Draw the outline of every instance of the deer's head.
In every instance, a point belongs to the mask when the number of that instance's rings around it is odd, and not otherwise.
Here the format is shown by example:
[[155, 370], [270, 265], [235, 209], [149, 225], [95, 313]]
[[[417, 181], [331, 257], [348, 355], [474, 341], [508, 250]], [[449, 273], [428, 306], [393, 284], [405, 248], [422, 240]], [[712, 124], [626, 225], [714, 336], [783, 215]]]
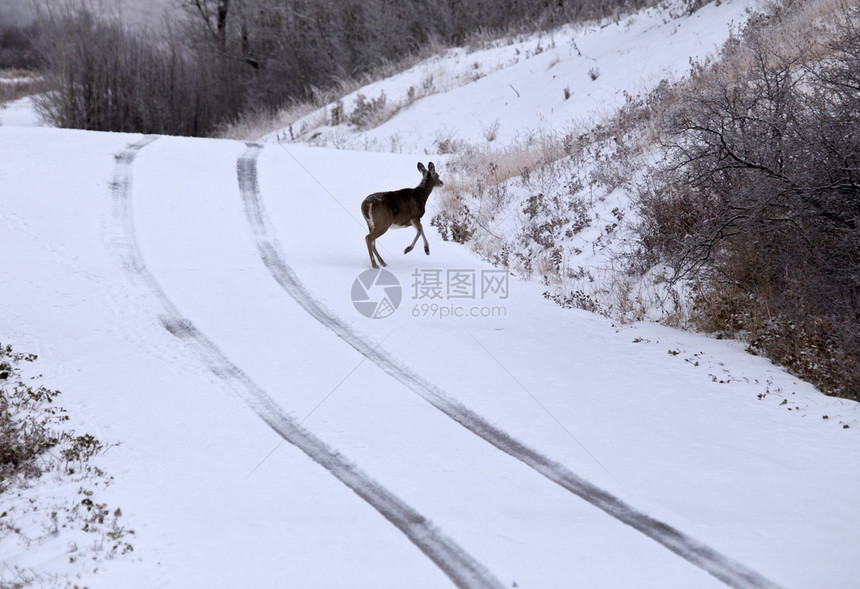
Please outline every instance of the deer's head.
[[428, 188], [432, 188], [436, 186], [442, 186], [443, 182], [439, 177], [435, 169], [434, 163], [430, 161], [426, 169], [423, 163], [419, 162], [417, 167], [424, 177], [423, 181]]

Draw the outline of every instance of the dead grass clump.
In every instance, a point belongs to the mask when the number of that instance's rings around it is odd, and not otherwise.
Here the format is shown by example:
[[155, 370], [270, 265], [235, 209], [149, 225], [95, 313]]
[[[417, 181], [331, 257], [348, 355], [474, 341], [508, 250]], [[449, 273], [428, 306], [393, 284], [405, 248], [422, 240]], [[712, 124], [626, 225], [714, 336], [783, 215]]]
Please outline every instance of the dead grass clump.
[[23, 70], [2, 70], [0, 73], [0, 104], [11, 102], [30, 96], [38, 94], [44, 90], [44, 81], [34, 73]]

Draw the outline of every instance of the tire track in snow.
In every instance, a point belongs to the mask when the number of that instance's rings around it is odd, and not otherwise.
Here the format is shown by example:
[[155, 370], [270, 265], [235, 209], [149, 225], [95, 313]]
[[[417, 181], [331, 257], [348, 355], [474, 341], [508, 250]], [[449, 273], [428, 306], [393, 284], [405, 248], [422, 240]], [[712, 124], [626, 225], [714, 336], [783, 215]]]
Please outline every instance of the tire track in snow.
[[116, 161], [114, 175], [110, 185], [112, 198], [112, 243], [116, 248], [123, 268], [137, 279], [162, 308], [158, 319], [167, 331], [185, 343], [221, 381], [231, 389], [268, 425], [286, 441], [294, 445], [357, 494], [400, 530], [460, 588], [499, 588], [504, 587], [488, 570], [438, 529], [433, 523], [370, 477], [339, 453], [283, 412], [269, 395], [246, 374], [226, 357], [220, 349], [179, 312], [146, 266], [138, 245], [133, 217], [131, 190], [131, 166], [138, 152], [157, 138], [150, 136], [128, 146], [115, 156]]
[[623, 523], [632, 527], [731, 587], [742, 588], [775, 588], [780, 587], [753, 570], [665, 523], [637, 510], [613, 495], [577, 475], [566, 466], [542, 454], [501, 429], [362, 337], [351, 327], [312, 295], [288, 264], [275, 237], [262, 202], [257, 175], [257, 160], [263, 145], [249, 143], [247, 151], [237, 160], [237, 177], [247, 219], [253, 233], [261, 259], [279, 285], [312, 316], [352, 347], [396, 380], [420, 396], [437, 409], [482, 439]]

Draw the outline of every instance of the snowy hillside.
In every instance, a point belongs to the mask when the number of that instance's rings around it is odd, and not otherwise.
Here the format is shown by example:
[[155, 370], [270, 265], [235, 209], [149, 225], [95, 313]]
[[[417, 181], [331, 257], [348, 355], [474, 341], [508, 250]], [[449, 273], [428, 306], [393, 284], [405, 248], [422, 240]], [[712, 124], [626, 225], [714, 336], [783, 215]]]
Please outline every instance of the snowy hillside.
[[[359, 92], [370, 100], [384, 92], [389, 106], [423, 84], [427, 91], [378, 127], [329, 126], [330, 108], [301, 122], [256, 143], [84, 132], [30, 126], [21, 109], [12, 121], [0, 110], [0, 342], [40, 355], [34, 369], [46, 386], [60, 389], [74, 428], [118, 444], [96, 460], [114, 479], [100, 492], [134, 530], [132, 553], [109, 559], [70, 559], [73, 531], [61, 529], [29, 545], [13, 534], [0, 538], [0, 585], [29, 575], [35, 586], [73, 584], [95, 587], [774, 587], [853, 587], [860, 572], [854, 549], [860, 542], [860, 412], [856, 403], [827, 397], [736, 344], [644, 322], [621, 327], [598, 315], [559, 307], [543, 298], [543, 288], [491, 266], [459, 245], [444, 241], [428, 226], [430, 252], [401, 253], [414, 231], [391, 231], [378, 241], [390, 273], [370, 273], [359, 204], [368, 193], [418, 184], [417, 162], [435, 161], [445, 181], [445, 157], [435, 154], [441, 134], [472, 142], [485, 141], [486, 126], [497, 121], [499, 145], [539, 129], [583, 125], [665, 75], [681, 75], [691, 58], [712, 51], [744, 18], [751, 1], [727, 0], [674, 19], [665, 10], [471, 53], [454, 51]], [[27, 529], [35, 503], [47, 509], [75, 491], [57, 480], [39, 480], [30, 488], [2, 499], [4, 516]], [[465, 85], [460, 63], [484, 75]]]
[[[737, 34], [759, 0], [709, 3], [689, 15], [683, 2], [665, 2], [619, 20], [585, 23], [530, 37], [510, 38], [467, 49], [456, 49], [422, 62], [399, 75], [362, 87], [262, 138], [263, 142], [298, 143], [352, 150], [437, 154], [449, 165], [449, 192], [429, 203], [428, 218], [438, 221], [445, 240], [460, 226], [470, 234], [470, 248], [521, 277], [543, 282], [548, 297], [625, 320], [659, 319], [676, 310], [666, 303], [667, 294], [654, 284], [659, 268], [645, 281], [618, 272], [617, 253], [629, 250], [635, 216], [628, 193], [618, 189], [618, 174], [598, 160], [627, 142], [619, 137], [587, 147], [588, 155], [576, 153], [586, 133], [607, 121], [620, 108], [640, 99], [661, 82], [673, 82], [683, 77], [693, 63], [702, 63], [716, 54], [729, 37]], [[555, 202], [557, 194], [568, 202]]]
[[[386, 98], [382, 114], [395, 113], [389, 120], [367, 131], [349, 124], [331, 125], [333, 103], [292, 123], [292, 139], [320, 146], [412, 153], [437, 153], [440, 141], [454, 140], [471, 144], [492, 143], [498, 148], [537, 131], [556, 133], [587, 128], [625, 103], [625, 96], [648, 90], [663, 78], [674, 79], [683, 75], [691, 63], [714, 53], [748, 17], [748, 10], [758, 5], [758, 0], [734, 0], [717, 5], [710, 3], [687, 18], [677, 2], [665, 3], [621, 20], [570, 26], [542, 35], [493, 42], [482, 48], [456, 49], [423, 62], [398, 75], [361, 88], [343, 98], [341, 120], [346, 121], [353, 112], [359, 95], [370, 101]], [[276, 139], [290, 141], [289, 131], [273, 134]]]

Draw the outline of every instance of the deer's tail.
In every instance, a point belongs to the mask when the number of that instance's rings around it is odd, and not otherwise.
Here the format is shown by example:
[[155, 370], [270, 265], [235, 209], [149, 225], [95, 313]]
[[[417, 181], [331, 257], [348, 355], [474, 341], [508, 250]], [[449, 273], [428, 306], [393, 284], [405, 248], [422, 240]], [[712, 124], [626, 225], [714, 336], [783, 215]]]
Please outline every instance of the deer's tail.
[[373, 203], [368, 200], [362, 201], [361, 209], [362, 215], [366, 222], [368, 226], [369, 230], [373, 231], [373, 225], [374, 225], [372, 217], [372, 209]]

